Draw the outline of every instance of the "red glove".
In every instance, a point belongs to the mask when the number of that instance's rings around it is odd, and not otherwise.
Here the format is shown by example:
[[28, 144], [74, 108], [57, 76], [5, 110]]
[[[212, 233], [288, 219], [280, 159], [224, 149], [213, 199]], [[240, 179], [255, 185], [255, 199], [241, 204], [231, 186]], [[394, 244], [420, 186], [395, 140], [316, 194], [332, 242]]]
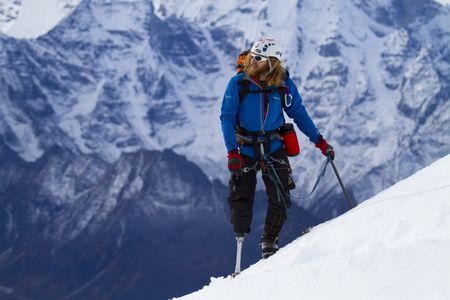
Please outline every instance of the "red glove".
[[235, 149], [228, 152], [228, 168], [230, 171], [231, 172], [237, 175], [238, 175], [242, 174], [243, 170], [242, 168], [244, 163], [243, 157], [241, 155], [238, 150], [239, 149]]
[[322, 137], [324, 136], [320, 135], [318, 140], [315, 146], [321, 150], [322, 154], [326, 156], [327, 157], [331, 158], [331, 160], [334, 160], [335, 156], [335, 153], [333, 147], [327, 143], [327, 141]]

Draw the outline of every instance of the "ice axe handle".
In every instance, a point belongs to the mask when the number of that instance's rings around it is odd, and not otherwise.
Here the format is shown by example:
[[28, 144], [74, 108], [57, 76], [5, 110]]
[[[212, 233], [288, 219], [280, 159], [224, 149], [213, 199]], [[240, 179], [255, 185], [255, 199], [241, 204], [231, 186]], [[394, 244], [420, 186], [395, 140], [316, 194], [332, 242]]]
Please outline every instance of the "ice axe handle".
[[354, 206], [353, 202], [351, 198], [347, 192], [343, 183], [341, 179], [337, 169], [333, 160], [330, 159], [331, 164], [333, 169], [335, 173], [341, 188], [343, 192], [347, 202], [351, 210]]

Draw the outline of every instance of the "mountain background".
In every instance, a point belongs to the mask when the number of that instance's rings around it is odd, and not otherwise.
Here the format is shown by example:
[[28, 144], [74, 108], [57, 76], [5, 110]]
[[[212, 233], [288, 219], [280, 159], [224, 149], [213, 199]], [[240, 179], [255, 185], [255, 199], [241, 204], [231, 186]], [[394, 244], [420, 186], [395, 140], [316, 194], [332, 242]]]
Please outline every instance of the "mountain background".
[[[229, 79], [234, 73], [235, 56], [262, 35], [274, 36], [283, 42], [285, 64], [298, 87], [311, 116], [323, 134], [336, 150], [336, 163], [353, 198], [359, 203], [450, 152], [450, 8], [431, 0], [348, 0], [337, 3], [326, 1], [285, 1], [281, 7], [277, 1], [196, 1], [187, 5], [172, 1], [121, 0], [45, 1], [37, 8], [31, 1], [15, 0], [0, 5], [0, 174], [0, 293], [12, 298], [135, 299], [164, 299], [197, 289], [212, 276], [231, 273], [234, 263], [234, 240], [228, 220], [226, 152], [221, 135], [219, 117], [222, 94]], [[287, 243], [309, 227], [337, 216], [348, 209], [330, 169], [313, 197], [304, 197], [311, 190], [324, 158], [302, 134], [298, 133], [302, 147], [302, 155], [291, 160], [297, 187], [293, 194], [294, 205], [281, 243]], [[262, 190], [258, 195], [253, 231], [245, 247], [244, 268], [258, 259], [257, 242], [261, 229], [265, 198]], [[41, 23], [29, 21], [31, 17], [41, 18], [50, 11], [49, 21]]]

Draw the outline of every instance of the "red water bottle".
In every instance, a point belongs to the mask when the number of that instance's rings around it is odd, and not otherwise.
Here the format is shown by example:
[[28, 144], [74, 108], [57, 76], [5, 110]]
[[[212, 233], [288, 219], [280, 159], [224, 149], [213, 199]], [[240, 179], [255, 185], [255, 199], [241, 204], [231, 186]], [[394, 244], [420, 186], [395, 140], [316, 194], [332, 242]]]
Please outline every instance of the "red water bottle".
[[284, 147], [288, 156], [295, 156], [299, 154], [300, 152], [300, 147], [293, 124], [291, 123], [286, 123], [280, 128], [279, 132], [282, 138], [284, 143]]

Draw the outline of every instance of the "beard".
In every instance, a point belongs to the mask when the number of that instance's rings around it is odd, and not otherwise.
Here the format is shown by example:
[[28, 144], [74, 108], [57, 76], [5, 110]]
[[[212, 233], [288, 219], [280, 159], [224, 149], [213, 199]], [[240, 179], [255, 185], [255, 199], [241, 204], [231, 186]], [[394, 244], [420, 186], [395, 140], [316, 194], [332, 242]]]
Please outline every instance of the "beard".
[[266, 66], [261, 66], [255, 65], [257, 66], [249, 66], [249, 68], [247, 70], [247, 74], [250, 76], [258, 78], [262, 75], [266, 74], [268, 71], [268, 67]]

